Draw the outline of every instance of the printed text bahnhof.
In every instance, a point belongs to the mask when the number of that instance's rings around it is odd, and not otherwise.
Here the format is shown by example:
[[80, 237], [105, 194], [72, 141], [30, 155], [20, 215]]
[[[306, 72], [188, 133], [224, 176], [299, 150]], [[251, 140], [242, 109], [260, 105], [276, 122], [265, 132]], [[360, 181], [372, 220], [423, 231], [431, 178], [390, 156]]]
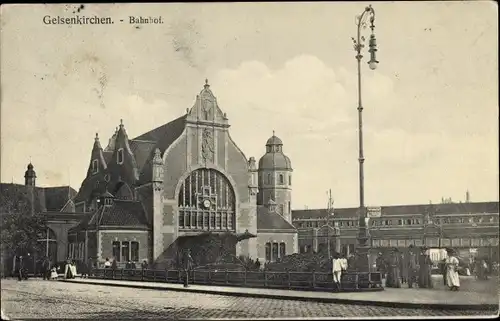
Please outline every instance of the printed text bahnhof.
[[[106, 17], [92, 16], [92, 17], [76, 15], [71, 17], [51, 16], [48, 15], [43, 17], [43, 23], [47, 25], [68, 25], [109, 24], [114, 24], [114, 20], [110, 17]], [[121, 19], [118, 21], [123, 22], [127, 21], [130, 24], [164, 24], [163, 20], [161, 16], [157, 17], [145, 17], [139, 16], [135, 17], [131, 15], [128, 20]]]

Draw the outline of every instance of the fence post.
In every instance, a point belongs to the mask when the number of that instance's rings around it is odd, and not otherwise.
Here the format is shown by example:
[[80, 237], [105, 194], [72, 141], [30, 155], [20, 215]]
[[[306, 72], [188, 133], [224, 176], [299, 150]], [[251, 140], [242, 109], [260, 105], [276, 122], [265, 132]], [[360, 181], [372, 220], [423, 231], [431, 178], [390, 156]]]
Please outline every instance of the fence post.
[[291, 289], [291, 275], [289, 270], [287, 270], [288, 287], [288, 289]]
[[181, 270], [179, 270], [181, 269], [177, 270], [178, 276], [178, 282], [181, 283], [182, 282], [181, 275]]
[[192, 283], [195, 284], [195, 283], [196, 278], [195, 280], [196, 271], [194, 270], [192, 270]]
[[314, 289], [316, 286], [316, 279], [315, 270], [313, 270], [312, 273], [312, 288]]
[[165, 268], [165, 281], [167, 284], [168, 280], [168, 270], [169, 269]]
[[359, 289], [359, 275], [357, 272], [355, 275], [355, 288], [358, 289]]
[[141, 272], [141, 281], [144, 281], [145, 271], [145, 269], [142, 269]]
[[112, 278], [114, 281], [115, 277], [116, 271], [114, 268], [112, 271]]
[[267, 275], [265, 269], [263, 273], [264, 275], [264, 286], [267, 287]]
[[120, 278], [120, 280], [123, 280], [124, 269], [122, 268], [120, 272], [121, 273]]
[[207, 284], [211, 284], [211, 270], [208, 270], [208, 280]]
[[247, 283], [247, 271], [245, 268], [244, 275], [244, 284], [246, 287]]
[[226, 268], [225, 273], [225, 283], [228, 284], [228, 271]]
[[156, 281], [156, 270], [153, 270], [153, 281]]

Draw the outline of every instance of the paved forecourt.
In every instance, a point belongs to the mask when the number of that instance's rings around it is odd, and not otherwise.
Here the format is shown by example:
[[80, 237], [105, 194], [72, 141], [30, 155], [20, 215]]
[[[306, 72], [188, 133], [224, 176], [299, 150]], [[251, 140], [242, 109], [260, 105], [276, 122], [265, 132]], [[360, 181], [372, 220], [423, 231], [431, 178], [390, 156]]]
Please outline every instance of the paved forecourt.
[[[381, 292], [348, 292], [344, 293], [303, 291], [262, 288], [252, 288], [197, 285], [191, 285], [185, 289], [182, 284], [150, 282], [92, 279], [71, 279], [63, 282], [69, 282], [149, 289], [177, 291], [186, 291], [200, 293], [250, 297], [268, 298], [272, 299], [310, 301], [320, 302], [367, 305], [394, 307], [421, 308], [468, 309], [475, 309], [480, 310], [497, 308], [499, 303], [498, 290], [494, 293], [488, 292], [466, 291], [453, 292], [442, 289], [409, 289], [405, 287], [397, 289], [387, 288]], [[475, 286], [480, 290], [485, 287]], [[497, 280], [489, 280], [494, 283]]]
[[10, 319], [91, 319], [95, 320], [194, 319], [212, 319], [217, 318], [234, 319], [241, 318], [248, 319], [269, 318], [285, 320], [293, 318], [321, 318], [325, 319], [340, 318], [395, 317], [416, 317], [431, 316], [443, 318], [457, 316], [493, 316], [497, 311], [434, 309], [418, 309], [335, 303], [328, 303], [309, 301], [289, 300], [209, 294], [190, 291], [179, 292], [167, 290], [163, 291], [128, 287], [118, 287], [106, 285], [91, 285], [84, 282], [68, 282], [46, 281], [38, 279], [31, 279], [27, 281], [2, 280], [2, 309]]

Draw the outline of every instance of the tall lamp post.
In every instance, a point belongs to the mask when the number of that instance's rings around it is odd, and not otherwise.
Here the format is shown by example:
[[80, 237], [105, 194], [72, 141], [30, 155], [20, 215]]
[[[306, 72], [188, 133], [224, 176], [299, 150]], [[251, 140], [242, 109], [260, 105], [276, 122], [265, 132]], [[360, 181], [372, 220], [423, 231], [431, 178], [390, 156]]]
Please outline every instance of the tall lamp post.
[[361, 34], [361, 28], [366, 28], [366, 21], [369, 16], [371, 33], [369, 41], [369, 46], [370, 60], [368, 63], [370, 70], [376, 69], [378, 62], [376, 59], [376, 39], [374, 33], [375, 12], [371, 6], [366, 7], [356, 22], [357, 26], [357, 39], [352, 38], [356, 54], [358, 77], [358, 115], [359, 121], [358, 125], [359, 143], [359, 195], [360, 193], [359, 220], [358, 247], [357, 251], [358, 255], [356, 262], [357, 270], [365, 272], [370, 271], [369, 254], [370, 249], [368, 228], [366, 220], [367, 218], [367, 213], [364, 202], [364, 167], [363, 143], [362, 120], [362, 112], [363, 110], [361, 92], [361, 61], [363, 57], [361, 52], [364, 47], [365, 38]]

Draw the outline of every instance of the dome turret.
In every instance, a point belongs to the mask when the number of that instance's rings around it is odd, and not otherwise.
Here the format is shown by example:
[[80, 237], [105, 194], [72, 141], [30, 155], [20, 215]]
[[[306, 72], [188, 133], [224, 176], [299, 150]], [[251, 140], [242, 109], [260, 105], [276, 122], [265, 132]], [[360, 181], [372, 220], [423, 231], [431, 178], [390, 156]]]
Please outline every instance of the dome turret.
[[30, 162], [27, 167], [27, 169], [24, 176], [25, 178], [25, 185], [30, 186], [35, 186], [36, 172], [35, 174], [34, 168], [31, 162]]
[[259, 169], [271, 169], [292, 170], [291, 160], [283, 153], [283, 143], [281, 139], [275, 135], [273, 130], [273, 135], [267, 140], [266, 145], [266, 153], [259, 161]]

